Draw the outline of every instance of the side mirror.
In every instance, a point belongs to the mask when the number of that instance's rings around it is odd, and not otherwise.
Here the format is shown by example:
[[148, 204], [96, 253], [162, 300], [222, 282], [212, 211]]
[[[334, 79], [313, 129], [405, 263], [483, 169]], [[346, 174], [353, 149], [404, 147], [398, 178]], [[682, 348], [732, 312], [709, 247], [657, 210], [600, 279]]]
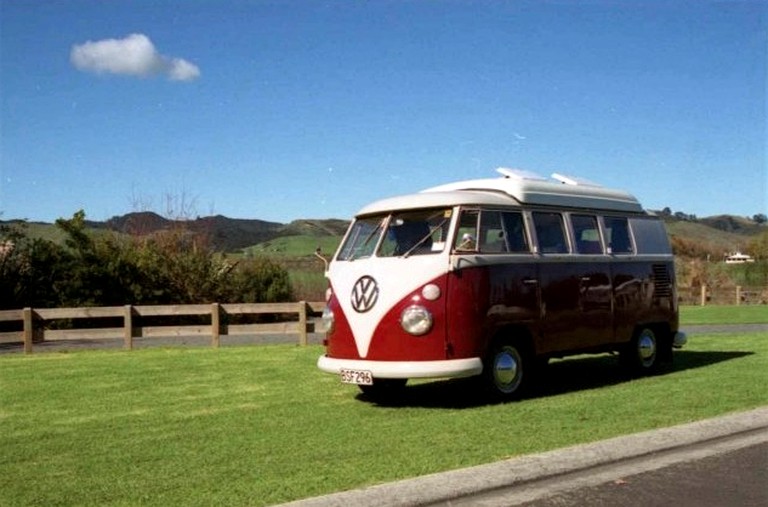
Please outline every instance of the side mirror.
[[329, 271], [328, 270], [329, 265], [329, 261], [322, 255], [322, 251], [320, 246], [318, 246], [313, 254], [317, 257], [323, 262], [325, 272]]

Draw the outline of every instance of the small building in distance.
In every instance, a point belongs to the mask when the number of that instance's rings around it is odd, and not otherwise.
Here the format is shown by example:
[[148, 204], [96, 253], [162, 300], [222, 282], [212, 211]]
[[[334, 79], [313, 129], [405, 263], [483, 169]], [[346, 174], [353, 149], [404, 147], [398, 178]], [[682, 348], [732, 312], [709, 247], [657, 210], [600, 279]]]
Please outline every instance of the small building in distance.
[[754, 258], [749, 255], [737, 251], [735, 252], [726, 254], [724, 260], [725, 264], [738, 264], [749, 263], [754, 262]]

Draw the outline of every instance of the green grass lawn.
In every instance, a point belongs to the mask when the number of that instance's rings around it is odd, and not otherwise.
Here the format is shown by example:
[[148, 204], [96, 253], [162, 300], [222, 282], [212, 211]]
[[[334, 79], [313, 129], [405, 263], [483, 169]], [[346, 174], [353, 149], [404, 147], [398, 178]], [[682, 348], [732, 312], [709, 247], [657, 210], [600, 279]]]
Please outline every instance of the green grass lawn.
[[318, 372], [314, 363], [322, 348], [286, 346], [150, 349], [0, 356], [0, 505], [263, 505], [478, 464], [757, 407], [768, 403], [768, 338], [757, 333], [692, 336], [688, 347], [677, 353], [674, 369], [661, 375], [631, 381], [622, 375], [613, 356], [583, 357], [553, 362], [546, 382], [534, 397], [515, 403], [489, 405], [477, 396], [470, 381], [424, 382], [408, 387], [400, 402], [382, 406], [359, 397], [355, 387], [341, 385], [336, 377]]
[[743, 324], [768, 323], [768, 306], [764, 305], [732, 305], [718, 306], [712, 305], [710, 306], [684, 306], [680, 307], [680, 321], [682, 326], [686, 325], [713, 324]]

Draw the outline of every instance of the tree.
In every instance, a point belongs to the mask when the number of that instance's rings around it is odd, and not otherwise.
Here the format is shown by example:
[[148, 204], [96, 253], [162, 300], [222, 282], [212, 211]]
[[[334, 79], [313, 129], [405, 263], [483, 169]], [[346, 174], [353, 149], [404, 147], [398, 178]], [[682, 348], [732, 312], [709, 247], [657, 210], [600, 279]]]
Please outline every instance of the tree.
[[85, 212], [80, 210], [69, 219], [58, 219], [55, 225], [67, 235], [63, 246], [43, 239], [29, 239], [22, 230], [0, 226], [0, 308], [83, 306], [111, 306], [127, 304], [172, 304], [226, 302], [278, 302], [291, 300], [293, 295], [287, 271], [279, 265], [266, 259], [256, 259], [241, 263], [231, 262], [210, 248], [204, 237], [180, 227], [144, 236], [131, 236], [115, 233], [94, 233], [86, 228]]
[[51, 307], [60, 305], [59, 293], [68, 273], [72, 270], [73, 261], [64, 248], [50, 241], [37, 238], [29, 238], [23, 226], [16, 227], [2, 226], [0, 230], [0, 242], [3, 246], [0, 258], [0, 309], [15, 309], [25, 307]]
[[755, 214], [752, 218], [752, 220], [758, 224], [763, 224], [767, 222], [768, 222], [768, 218], [765, 214], [759, 213], [760, 214]]

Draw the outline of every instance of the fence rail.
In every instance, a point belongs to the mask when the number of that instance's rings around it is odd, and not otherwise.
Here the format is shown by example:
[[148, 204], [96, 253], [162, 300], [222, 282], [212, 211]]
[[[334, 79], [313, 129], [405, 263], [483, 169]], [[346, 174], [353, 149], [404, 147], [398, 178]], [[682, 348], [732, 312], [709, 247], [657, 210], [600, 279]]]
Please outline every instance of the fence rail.
[[682, 286], [678, 287], [678, 297], [680, 304], [685, 305], [703, 306], [710, 305], [741, 305], [768, 304], [768, 287], [764, 286], [750, 286], [718, 287], [705, 285], [688, 287]]
[[[48, 340], [111, 338], [122, 338], [124, 349], [133, 349], [133, 338], [149, 338], [191, 336], [211, 336], [211, 346], [219, 347], [222, 336], [273, 334], [297, 334], [299, 345], [307, 345], [308, 333], [314, 332], [314, 323], [309, 318], [321, 314], [325, 303], [300, 301], [296, 303], [231, 304], [154, 305], [68, 308], [30, 308], [0, 311], [0, 323], [20, 323], [21, 331], [0, 332], [0, 342], [23, 342], [25, 354], [33, 353], [33, 343]], [[159, 321], [182, 317], [206, 317], [209, 322], [193, 325], [177, 325], [157, 323], [150, 325], [138, 325], [135, 318], [152, 318]], [[228, 317], [245, 315], [275, 315], [279, 321], [267, 323], [229, 324]], [[92, 323], [93, 319], [110, 319], [113, 323], [112, 327], [77, 327], [86, 320]], [[71, 321], [73, 327], [66, 329], [49, 329], [47, 325], [56, 321]], [[114, 327], [114, 320], [122, 320], [122, 326]]]

